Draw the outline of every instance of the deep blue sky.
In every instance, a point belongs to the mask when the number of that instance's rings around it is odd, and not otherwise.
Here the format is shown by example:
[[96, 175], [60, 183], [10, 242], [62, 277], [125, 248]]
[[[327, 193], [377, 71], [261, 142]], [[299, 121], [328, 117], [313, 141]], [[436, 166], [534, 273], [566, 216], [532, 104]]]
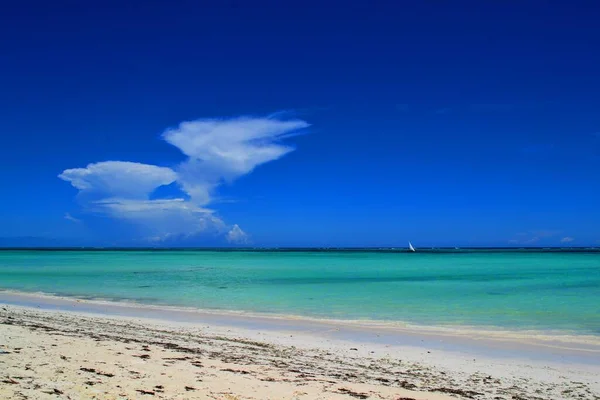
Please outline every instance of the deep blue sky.
[[[198, 118], [273, 117], [281, 120], [299, 119], [311, 124], [303, 133], [284, 140], [296, 150], [217, 188], [208, 207], [229, 227], [237, 223], [257, 246], [405, 246], [408, 239], [419, 246], [516, 245], [600, 245], [600, 6], [597, 2], [373, 1], [228, 1], [12, 2], [4, 4], [0, 19], [0, 181], [0, 244], [144, 245], [145, 236], [138, 224], [89, 209], [70, 183], [57, 177], [63, 170], [105, 161], [128, 161], [174, 168], [186, 158], [160, 136], [167, 128]], [[162, 244], [218, 245], [226, 243], [221, 235], [203, 232], [185, 237], [172, 237]], [[169, 198], [182, 196], [175, 183], [152, 194]]]

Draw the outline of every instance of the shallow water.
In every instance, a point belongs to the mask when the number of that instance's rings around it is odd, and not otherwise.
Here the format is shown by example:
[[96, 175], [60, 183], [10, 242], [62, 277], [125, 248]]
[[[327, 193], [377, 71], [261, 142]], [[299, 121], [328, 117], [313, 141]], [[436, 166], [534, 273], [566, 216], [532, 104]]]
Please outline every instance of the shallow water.
[[329, 251], [274, 252], [222, 251], [21, 251], [0, 250], [0, 288], [80, 297], [135, 301], [142, 303], [308, 316], [341, 319], [365, 319], [406, 322], [429, 325], [463, 325], [517, 329], [560, 330], [578, 333], [600, 335], [600, 252], [478, 251], [410, 253], [362, 251], [343, 252]]

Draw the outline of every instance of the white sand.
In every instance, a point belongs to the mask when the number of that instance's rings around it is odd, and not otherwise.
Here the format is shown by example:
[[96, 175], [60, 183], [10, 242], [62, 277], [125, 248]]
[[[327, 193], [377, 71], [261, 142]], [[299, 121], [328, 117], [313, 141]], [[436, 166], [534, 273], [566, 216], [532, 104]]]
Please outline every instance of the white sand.
[[[78, 312], [51, 311], [9, 305], [0, 307], [0, 354], [0, 386], [0, 399], [72, 398], [127, 398], [156, 397], [160, 398], [269, 399], [440, 399], [460, 398], [493, 399], [600, 399], [600, 358], [596, 348], [587, 344], [537, 340], [525, 337], [521, 341], [477, 338], [477, 349], [493, 347], [489, 353], [478, 353], [456, 346], [446, 349], [434, 348], [431, 334], [424, 333], [426, 340], [415, 342], [413, 336], [399, 335], [395, 344], [378, 343], [365, 336], [350, 340], [340, 337], [345, 328], [340, 325], [290, 325], [285, 329], [264, 329], [259, 322], [243, 327], [220, 323], [200, 324], [117, 316], [110, 317]], [[517, 356], [511, 350], [532, 347], [547, 349], [546, 357], [534, 359]], [[379, 336], [395, 334], [379, 329]], [[576, 357], [566, 357], [572, 347]], [[85, 303], [72, 301], [75, 309]]]

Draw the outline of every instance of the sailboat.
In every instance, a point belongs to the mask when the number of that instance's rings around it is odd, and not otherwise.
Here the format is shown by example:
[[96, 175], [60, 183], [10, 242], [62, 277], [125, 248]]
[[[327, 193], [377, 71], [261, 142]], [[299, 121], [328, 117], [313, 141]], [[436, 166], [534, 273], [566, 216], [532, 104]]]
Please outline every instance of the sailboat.
[[410, 241], [409, 244], [409, 251], [414, 252], [416, 251], [412, 244], [411, 243]]

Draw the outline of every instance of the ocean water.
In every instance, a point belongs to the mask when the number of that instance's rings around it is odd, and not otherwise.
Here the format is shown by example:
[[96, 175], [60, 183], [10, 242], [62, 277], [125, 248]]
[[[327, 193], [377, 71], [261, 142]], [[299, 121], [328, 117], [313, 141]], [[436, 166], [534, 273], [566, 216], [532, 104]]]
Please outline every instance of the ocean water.
[[85, 298], [96, 298], [152, 304], [305, 316], [310, 317], [359, 320], [397, 321], [423, 325], [448, 326], [464, 325], [488, 328], [548, 330], [600, 335], [600, 252], [489, 251], [419, 252], [415, 253], [368, 251], [182, 251], [24, 251], [2, 250], [0, 254], [0, 289], [44, 293]]

